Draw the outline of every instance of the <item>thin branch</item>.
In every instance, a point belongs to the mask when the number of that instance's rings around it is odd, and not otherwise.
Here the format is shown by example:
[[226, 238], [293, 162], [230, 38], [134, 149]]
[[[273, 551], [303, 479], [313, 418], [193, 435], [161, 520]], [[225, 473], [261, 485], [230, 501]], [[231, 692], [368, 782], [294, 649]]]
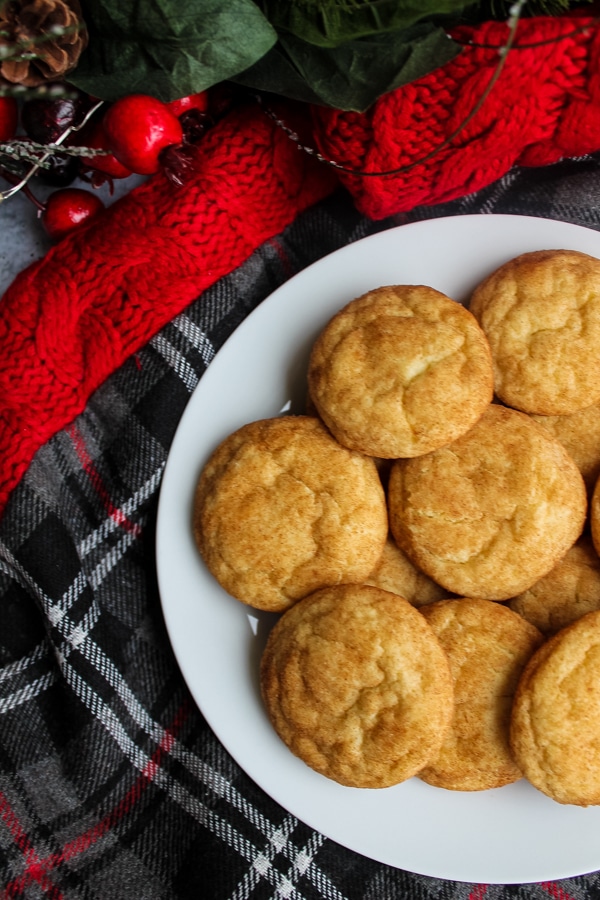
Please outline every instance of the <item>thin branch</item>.
[[[71, 133], [79, 131], [89, 120], [96, 111], [103, 105], [104, 101], [100, 100], [87, 112], [83, 119], [79, 124], [69, 126], [57, 139], [53, 144], [47, 146], [43, 155], [28, 171], [24, 177], [15, 185], [8, 190], [0, 193], [0, 203], [10, 198], [25, 186], [28, 182], [43, 165], [46, 160], [55, 153], [57, 149], [61, 149], [63, 153], [66, 152], [66, 148], [60, 148], [60, 145], [69, 137]], [[90, 155], [86, 153], [82, 155]]]
[[[560, 35], [560, 36], [527, 43], [519, 43], [512, 48], [518, 50], [530, 49], [548, 45], [567, 39], [572, 38], [587, 31], [591, 28], [597, 26], [600, 22], [600, 16], [595, 16], [590, 21], [583, 25], [577, 27], [566, 33]], [[469, 40], [462, 40], [456, 37], [451, 38], [457, 43], [472, 48], [495, 50], [501, 50], [500, 45]]]

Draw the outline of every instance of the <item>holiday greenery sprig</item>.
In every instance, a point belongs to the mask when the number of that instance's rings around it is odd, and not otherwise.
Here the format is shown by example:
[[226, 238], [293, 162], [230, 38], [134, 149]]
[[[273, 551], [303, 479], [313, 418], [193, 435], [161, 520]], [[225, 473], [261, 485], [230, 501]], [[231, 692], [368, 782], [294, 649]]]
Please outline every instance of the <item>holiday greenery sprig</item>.
[[[450, 37], [454, 26], [502, 18], [507, 22], [507, 38], [498, 51], [498, 66], [471, 111], [445, 141], [411, 166], [427, 160], [454, 140], [478, 112], [497, 80], [515, 40], [518, 21], [525, 14], [558, 14], [593, 0], [515, 0], [389, 0], [263, 0], [188, 0], [184, 9], [177, 0], [0, 0], [0, 173], [11, 186], [0, 193], [0, 202], [22, 190], [36, 202], [28, 184], [35, 175], [68, 176], [67, 184], [78, 174], [95, 185], [136, 172], [149, 175], [159, 164], [175, 184], [184, 184], [189, 157], [184, 143], [199, 140], [212, 117], [204, 106], [177, 110], [186, 128], [175, 118], [165, 145], [148, 150], [138, 98], [143, 84], [144, 101], [160, 105], [159, 116], [174, 119], [169, 106], [194, 97], [205, 99], [208, 88], [229, 87], [255, 99], [301, 149], [334, 168], [366, 177], [391, 175], [406, 170], [406, 166], [379, 172], [351, 170], [307, 147], [270, 106], [272, 95], [348, 110], [365, 111], [378, 97], [443, 65], [464, 50], [461, 42]], [[52, 127], [40, 137], [28, 130], [24, 114], [36, 98], [54, 112], [53, 104], [74, 100], [71, 120], [54, 133]], [[108, 144], [101, 120], [79, 140], [73, 139], [106, 101], [108, 112], [133, 99], [136, 114], [122, 117], [122, 123], [142, 121], [134, 139], [114, 129]], [[25, 135], [16, 134], [16, 100], [19, 96]], [[83, 96], [86, 109], [74, 109]], [[182, 145], [172, 135], [185, 134]], [[141, 149], [144, 165], [137, 167]]]
[[[99, 11], [97, 4], [83, 5], [90, 40], [73, 75], [74, 82], [83, 89], [110, 101], [144, 83], [149, 92], [165, 101], [228, 80], [252, 89], [339, 109], [364, 111], [381, 95], [425, 75], [454, 58], [463, 48], [449, 36], [449, 29], [462, 22], [477, 23], [492, 17], [508, 18], [512, 4], [503, 0], [362, 0], [196, 0], [187, 0], [184, 13], [180, 0], [161, 0], [160, 7], [151, 0], [103, 0]], [[567, 0], [527, 0], [523, 14], [557, 13], [575, 5]], [[140, 29], [140, 5], [143, 9], [144, 29]]]
[[[512, 0], [357, 0], [203, 0], [94, 0], [0, 0], [0, 95], [42, 88], [45, 79], [65, 81], [96, 97], [110, 101], [142, 90], [166, 102], [227, 82], [297, 100], [362, 112], [383, 94], [429, 73], [461, 52], [461, 45], [448, 35], [453, 25], [509, 17]], [[593, 0], [526, 0], [523, 15], [558, 14]]]

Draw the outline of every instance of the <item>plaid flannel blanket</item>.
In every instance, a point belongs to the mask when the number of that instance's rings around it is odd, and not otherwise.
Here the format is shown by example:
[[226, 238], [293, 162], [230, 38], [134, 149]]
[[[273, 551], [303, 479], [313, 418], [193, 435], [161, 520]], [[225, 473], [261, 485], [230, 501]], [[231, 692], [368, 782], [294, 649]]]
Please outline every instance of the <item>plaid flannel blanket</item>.
[[180, 414], [212, 357], [245, 316], [284, 280], [325, 254], [375, 231], [418, 219], [478, 212], [536, 215], [573, 222], [600, 230], [600, 159], [600, 154], [536, 170], [514, 170], [478, 193], [450, 203], [375, 222], [361, 216], [342, 190], [306, 211], [278, 237], [267, 241], [240, 267], [208, 289], [112, 375], [91, 397], [84, 412], [43, 446], [9, 500], [0, 528], [0, 887], [5, 898], [153, 900], [160, 898], [207, 898], [211, 900], [389, 900], [414, 897], [423, 900], [589, 900], [600, 897], [600, 877], [595, 872], [558, 883], [507, 886], [457, 883], [419, 876], [375, 863], [339, 846], [288, 814], [252, 783], [220, 745], [189, 696], [165, 633], [155, 575], [154, 529], [161, 476]]

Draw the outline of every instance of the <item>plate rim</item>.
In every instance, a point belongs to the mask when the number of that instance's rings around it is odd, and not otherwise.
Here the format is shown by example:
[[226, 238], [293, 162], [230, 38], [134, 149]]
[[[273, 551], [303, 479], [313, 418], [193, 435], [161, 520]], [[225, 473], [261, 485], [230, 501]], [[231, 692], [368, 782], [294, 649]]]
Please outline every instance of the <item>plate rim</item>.
[[[518, 220], [520, 228], [529, 225], [558, 233], [579, 235], [583, 239], [584, 234], [592, 243], [597, 243], [597, 255], [600, 257], [600, 231], [558, 219], [513, 214], [471, 213], [457, 216], [434, 217], [391, 227], [348, 243], [316, 260], [286, 281], [265, 298], [245, 318], [220, 347], [192, 393], [179, 422], [168, 454], [159, 489], [155, 544], [160, 602], [168, 635], [178, 665], [194, 700], [218, 740], [252, 780], [281, 807], [330, 839], [374, 861], [429, 877], [441, 878], [458, 882], [486, 882], [492, 884], [527, 884], [544, 880], [558, 880], [588, 873], [600, 868], [600, 849], [592, 866], [584, 872], [558, 866], [523, 878], [524, 870], [514, 878], [508, 873], [500, 879], [492, 874], [486, 878], [485, 872], [476, 868], [469, 873], [458, 868], [453, 872], [446, 867], [445, 872], [434, 867], [425, 872], [422, 866], [415, 869], [406, 861], [396, 862], [366, 853], [360, 847], [329, 833], [312, 817], [298, 814], [249, 770], [244, 754], [223, 737], [199, 695], [185, 658], [181, 657], [178, 623], [174, 620], [172, 603], [169, 603], [164, 549], [169, 508], [168, 494], [174, 477], [172, 474], [184, 450], [185, 423], [195, 412], [191, 403], [196, 393], [210, 391], [216, 362], [231, 352], [231, 343], [243, 341], [247, 330], [267, 315], [289, 292], [304, 280], [320, 274], [360, 244], [364, 253], [373, 242], [394, 241], [394, 235], [442, 232], [460, 222], [467, 233], [471, 226], [485, 222], [483, 229], [513, 225]], [[598, 836], [600, 837], [600, 809], [598, 810]], [[237, 610], [241, 605], [233, 601]]]

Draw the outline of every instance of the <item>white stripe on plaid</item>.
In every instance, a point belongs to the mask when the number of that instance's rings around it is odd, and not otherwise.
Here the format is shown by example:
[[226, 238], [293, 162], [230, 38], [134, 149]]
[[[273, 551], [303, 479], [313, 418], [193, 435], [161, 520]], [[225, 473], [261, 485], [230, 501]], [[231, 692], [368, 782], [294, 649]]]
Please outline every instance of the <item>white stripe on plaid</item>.
[[200, 352], [203, 361], [207, 367], [215, 355], [215, 349], [213, 344], [204, 331], [185, 314], [181, 314], [172, 320], [172, 324], [177, 327], [187, 340]]
[[316, 886], [325, 900], [344, 900], [344, 897], [315, 864], [314, 857], [324, 843], [325, 839], [323, 835], [317, 832], [313, 832], [304, 849], [298, 852], [292, 862], [292, 869], [288, 875], [288, 879], [292, 882], [305, 875], [310, 878], [311, 882]]
[[324, 900], [345, 900], [345, 898], [314, 863], [314, 857], [324, 842], [324, 836], [314, 831], [304, 848], [290, 853], [291, 844], [289, 837], [296, 826], [296, 820], [292, 817], [287, 817], [283, 824], [269, 837], [268, 847], [254, 859], [251, 867], [228, 900], [248, 900], [261, 879], [270, 879], [272, 861], [276, 855], [283, 854], [291, 860], [292, 864], [287, 874], [283, 875], [273, 896], [273, 900], [288, 900], [297, 894], [295, 882], [306, 876], [319, 891]]
[[190, 393], [194, 390], [199, 381], [199, 375], [178, 349], [160, 333], [151, 339], [150, 343], [176, 373]]
[[[44, 658], [51, 650], [51, 645], [49, 639], [45, 638], [28, 655], [5, 666], [0, 671], [0, 683], [9, 679], [20, 675], [28, 668]], [[4, 568], [0, 559], [0, 570], [4, 570], [10, 575], [11, 573], [8, 567]]]
[[[28, 655], [0, 669], [0, 684], [16, 680], [17, 687], [11, 693], [0, 700], [0, 715], [14, 709], [22, 704], [29, 702], [47, 689], [59, 679], [59, 672], [54, 668], [49, 672], [23, 686], [22, 682], [27, 675], [27, 671], [46, 658], [53, 652], [50, 640], [45, 637]], [[11, 574], [9, 568], [4, 566], [0, 559], [0, 571], [5, 571]]]
[[[52, 625], [56, 626], [65, 615], [79, 596], [85, 587], [87, 582], [87, 575], [84, 570], [80, 570], [77, 576], [65, 593], [48, 611], [48, 615]], [[37, 592], [37, 584], [36, 586], [36, 594]]]
[[0, 715], [8, 712], [23, 704], [27, 703], [42, 693], [59, 680], [59, 672], [55, 669], [36, 679], [24, 687], [14, 692], [7, 697], [0, 700]]
[[[111, 548], [101, 561], [97, 564], [93, 571], [89, 576], [89, 583], [93, 590], [97, 590], [106, 577], [118, 563], [124, 554], [139, 538], [140, 534], [136, 532], [127, 532], [121, 538], [115, 546]], [[143, 525], [145, 517], [139, 520], [139, 524]]]
[[116, 512], [106, 519], [93, 531], [80, 542], [77, 548], [79, 555], [83, 558], [96, 548], [112, 533], [122, 527], [122, 520], [130, 518], [140, 506], [144, 502], [150, 498], [158, 488], [164, 468], [163, 462], [133, 495], [114, 511]]
[[[258, 808], [248, 803], [243, 795], [239, 793], [228, 780], [198, 757], [190, 753], [176, 739], [170, 749], [170, 755], [185, 766], [188, 771], [202, 782], [212, 793], [228, 802], [233, 808], [242, 813], [247, 820], [268, 839], [273, 827], [271, 823]], [[279, 851], [291, 861], [298, 877], [305, 875], [322, 893], [325, 900], [344, 900], [343, 895], [339, 893], [327, 877], [312, 863], [312, 856], [317, 849], [300, 851], [289, 841], [279, 847]], [[323, 837], [315, 831], [314, 836], [320, 846], [323, 841]]]
[[[282, 825], [268, 836], [268, 842], [266, 848], [255, 856], [250, 867], [235, 891], [230, 895], [230, 900], [247, 900], [259, 881], [269, 877], [272, 867], [272, 862], [275, 857], [288, 842], [289, 837], [296, 826], [296, 822], [293, 817], [287, 816]], [[277, 888], [276, 897], [290, 897], [294, 891], [294, 885], [284, 876]]]

